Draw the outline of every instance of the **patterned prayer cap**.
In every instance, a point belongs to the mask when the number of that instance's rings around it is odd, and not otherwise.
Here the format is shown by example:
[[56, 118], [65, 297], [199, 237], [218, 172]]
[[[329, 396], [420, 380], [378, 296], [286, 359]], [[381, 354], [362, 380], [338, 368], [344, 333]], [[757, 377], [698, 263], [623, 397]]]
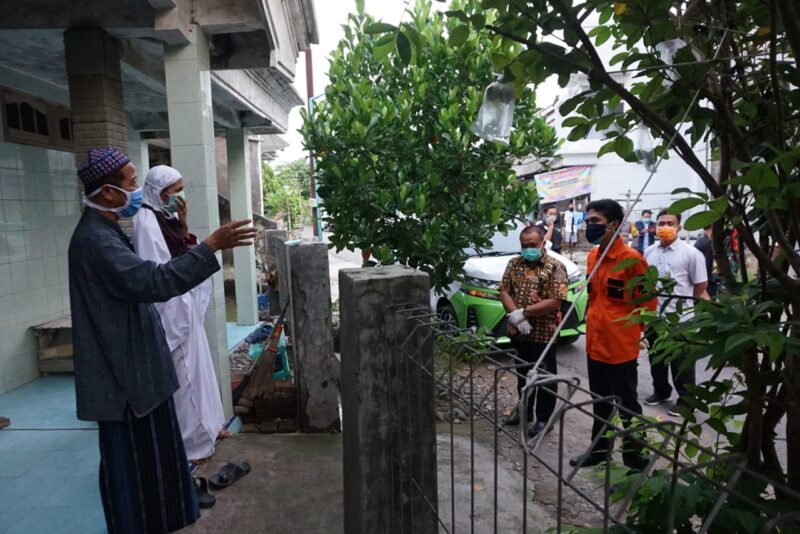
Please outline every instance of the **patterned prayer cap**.
[[96, 148], [89, 150], [84, 160], [77, 170], [77, 174], [87, 189], [91, 184], [104, 178], [119, 170], [130, 162], [129, 158], [123, 153], [117, 149], [112, 147]]

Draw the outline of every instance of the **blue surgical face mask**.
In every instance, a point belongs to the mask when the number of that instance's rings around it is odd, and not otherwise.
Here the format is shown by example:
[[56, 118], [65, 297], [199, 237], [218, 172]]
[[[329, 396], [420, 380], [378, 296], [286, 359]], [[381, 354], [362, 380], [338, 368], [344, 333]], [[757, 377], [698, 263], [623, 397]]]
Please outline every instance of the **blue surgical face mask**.
[[542, 258], [543, 254], [542, 250], [539, 248], [523, 248], [521, 251], [521, 255], [526, 262], [537, 262]]
[[120, 217], [125, 218], [131, 218], [138, 212], [142, 205], [143, 201], [143, 189], [140, 187], [132, 191], [128, 191], [112, 185], [108, 186], [123, 192], [126, 196], [126, 201], [122, 206], [114, 208], [109, 208], [101, 206], [88, 199], [98, 194], [102, 191], [99, 189], [89, 197], [84, 196], [83, 201], [85, 205], [101, 211], [107, 211], [115, 213]]

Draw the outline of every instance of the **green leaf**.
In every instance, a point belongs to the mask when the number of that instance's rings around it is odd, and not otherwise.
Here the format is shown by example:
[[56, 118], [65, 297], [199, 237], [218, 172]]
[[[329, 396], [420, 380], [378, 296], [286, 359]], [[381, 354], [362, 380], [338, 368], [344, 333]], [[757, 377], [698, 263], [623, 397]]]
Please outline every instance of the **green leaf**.
[[702, 199], [698, 198], [686, 198], [675, 201], [668, 209], [668, 213], [673, 214], [680, 214], [691, 209], [704, 204], [706, 202]]
[[485, 15], [481, 14], [476, 14], [469, 18], [473, 28], [477, 31], [482, 31], [486, 23], [486, 19]]
[[618, 137], [615, 141], [614, 149], [618, 156], [622, 158], [627, 160], [633, 153], [634, 145], [632, 140], [626, 137]]
[[612, 140], [612, 141], [605, 143], [600, 149], [597, 154], [597, 158], [599, 158], [604, 155], [615, 151], [615, 141]]
[[471, 31], [470, 27], [465, 25], [460, 25], [453, 30], [450, 34], [448, 40], [448, 45], [455, 47], [460, 47], [466, 42], [470, 35]]
[[411, 46], [409, 40], [404, 33], [400, 32], [397, 35], [397, 48], [398, 54], [400, 58], [404, 65], [408, 66], [411, 62]]
[[413, 26], [408, 23], [403, 23], [402, 30], [414, 45], [416, 49], [418, 58], [422, 55], [422, 44], [420, 36], [417, 30]]
[[501, 70], [510, 64], [512, 60], [508, 58], [505, 54], [497, 53], [492, 53], [491, 58], [493, 67], [498, 70]]
[[369, 25], [364, 29], [364, 33], [369, 35], [386, 33], [389, 32], [394, 32], [398, 30], [396, 26], [386, 23], [380, 22], [376, 22]]
[[688, 231], [693, 231], [702, 229], [714, 223], [722, 217], [721, 213], [714, 211], [705, 211], [694, 214], [685, 221], [683, 225], [684, 229]]
[[585, 124], [589, 123], [586, 118], [578, 116], [572, 116], [568, 117], [562, 121], [562, 127], [572, 127]]
[[738, 333], [727, 338], [725, 345], [724, 352], [729, 356], [737, 355], [744, 351], [749, 346], [755, 344], [755, 335], [750, 333]]
[[463, 10], [451, 10], [445, 12], [445, 15], [449, 17], [456, 18], [466, 23], [470, 20]]
[[636, 265], [641, 264], [641, 260], [638, 258], [629, 258], [619, 262], [612, 268], [611, 272], [617, 272], [625, 270], [631, 267]]

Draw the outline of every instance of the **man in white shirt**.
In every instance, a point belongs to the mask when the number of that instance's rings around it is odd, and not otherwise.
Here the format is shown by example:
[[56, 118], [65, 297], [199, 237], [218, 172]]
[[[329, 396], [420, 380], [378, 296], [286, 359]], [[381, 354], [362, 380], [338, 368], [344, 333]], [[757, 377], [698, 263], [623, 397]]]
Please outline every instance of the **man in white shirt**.
[[[644, 255], [648, 264], [657, 268], [661, 278], [671, 278], [675, 283], [673, 295], [678, 298], [685, 297], [684, 308], [692, 308], [692, 299], [708, 299], [707, 289], [708, 281], [705, 259], [701, 252], [678, 238], [678, 234], [682, 228], [680, 215], [671, 214], [663, 209], [657, 216], [657, 228], [656, 233], [659, 241], [646, 249]], [[648, 405], [656, 405], [671, 400], [672, 388], [669, 383], [668, 376], [671, 368], [672, 377], [678, 396], [678, 401], [669, 408], [669, 415], [679, 416], [677, 408], [682, 405], [686, 406], [684, 399], [688, 394], [686, 386], [695, 384], [695, 370], [694, 365], [675, 359], [669, 362], [669, 370], [666, 362], [654, 362], [651, 354], [651, 372], [655, 392], [643, 401]], [[671, 298], [663, 313], [676, 312], [676, 298]], [[691, 310], [683, 312], [681, 320], [686, 320], [692, 316]], [[665, 298], [659, 296], [659, 311], [664, 306]], [[651, 335], [649, 340], [652, 346], [655, 340]]]
[[566, 244], [567, 252], [572, 253], [577, 242], [577, 231], [578, 227], [576, 214], [574, 210], [574, 206], [571, 201], [567, 211], [563, 213], [564, 233], [564, 244]]

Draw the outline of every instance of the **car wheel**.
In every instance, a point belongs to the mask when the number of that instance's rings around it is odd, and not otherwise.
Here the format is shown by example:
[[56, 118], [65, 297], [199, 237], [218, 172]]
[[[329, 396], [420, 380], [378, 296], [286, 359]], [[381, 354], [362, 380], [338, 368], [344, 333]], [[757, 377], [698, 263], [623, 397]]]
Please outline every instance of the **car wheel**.
[[437, 314], [439, 318], [442, 322], [451, 326], [456, 329], [458, 325], [458, 319], [454, 307], [448, 302], [444, 303], [439, 305], [437, 309]]

